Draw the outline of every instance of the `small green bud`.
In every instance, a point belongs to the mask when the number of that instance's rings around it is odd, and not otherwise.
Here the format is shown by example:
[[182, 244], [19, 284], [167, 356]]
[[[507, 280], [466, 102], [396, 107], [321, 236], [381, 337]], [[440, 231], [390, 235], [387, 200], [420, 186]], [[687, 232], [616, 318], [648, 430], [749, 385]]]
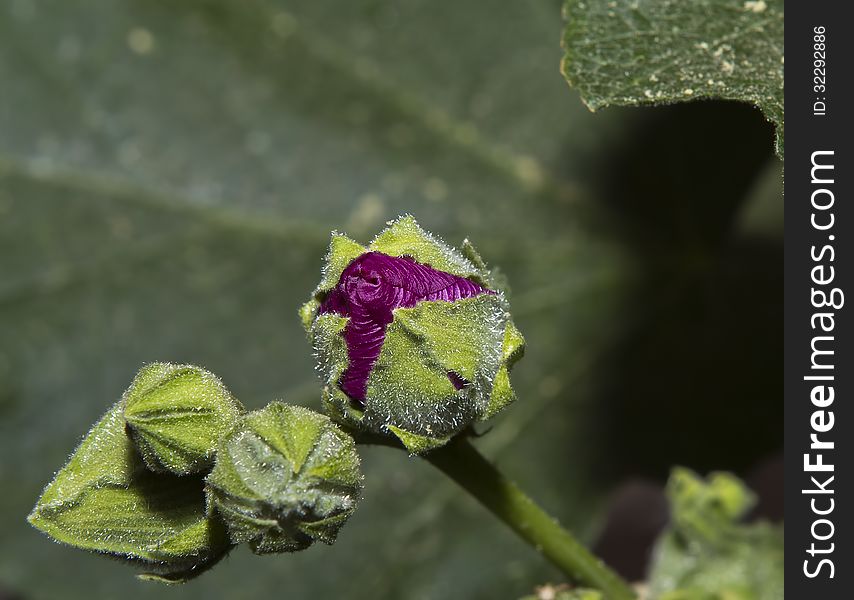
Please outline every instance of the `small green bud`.
[[60, 543], [121, 558], [146, 569], [145, 577], [170, 582], [180, 582], [195, 576], [219, 560], [231, 547], [224, 525], [218, 520], [207, 516], [202, 478], [155, 474], [146, 469], [125, 431], [122, 402], [118, 402], [90, 431], [70, 459], [45, 489], [28, 519], [31, 524]]
[[248, 542], [255, 553], [260, 554], [303, 550], [317, 540], [329, 544], [333, 543], [339, 530], [354, 511], [361, 491], [362, 478], [355, 443], [351, 437], [336, 427], [329, 418], [305, 408], [273, 402], [263, 409], [246, 414], [221, 440], [214, 469], [207, 478], [209, 506], [220, 514], [227, 525], [233, 544]]
[[169, 472], [182, 475], [207, 471], [213, 466], [215, 450], [218, 440], [233, 424], [244, 410], [215, 375], [199, 367], [166, 363], [152, 363], [141, 369], [124, 395], [124, 415], [130, 433], [142, 457], [149, 469], [158, 472]]
[[510, 318], [509, 305], [499, 282], [468, 240], [458, 252], [422, 229], [410, 215], [394, 221], [366, 247], [334, 232], [320, 283], [299, 314], [308, 333], [325, 387], [323, 399], [327, 411], [334, 420], [354, 429], [395, 436], [414, 454], [440, 446], [475, 422], [488, 419], [516, 399], [508, 372], [524, 351], [524, 340]]

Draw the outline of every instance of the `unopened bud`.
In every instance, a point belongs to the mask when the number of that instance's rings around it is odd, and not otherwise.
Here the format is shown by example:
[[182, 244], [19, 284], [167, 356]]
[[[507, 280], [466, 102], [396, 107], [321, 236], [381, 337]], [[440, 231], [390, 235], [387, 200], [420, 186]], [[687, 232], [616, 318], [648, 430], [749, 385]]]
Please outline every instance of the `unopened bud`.
[[362, 477], [354, 441], [327, 417], [305, 408], [272, 401], [266, 408], [246, 414], [220, 442], [215, 467], [207, 479], [209, 503], [224, 519], [233, 543], [248, 542], [254, 552], [260, 554], [302, 550], [318, 540], [330, 544], [335, 540], [339, 530], [355, 509], [361, 489]]
[[28, 519], [31, 524], [57, 541], [75, 547], [113, 556], [144, 567], [144, 577], [169, 582], [180, 582], [195, 576], [219, 560], [232, 547], [222, 521], [209, 517], [206, 510], [203, 480], [200, 476], [182, 477], [153, 473], [145, 468], [125, 430], [122, 402], [119, 402], [92, 428], [70, 459], [45, 489]]
[[215, 375], [199, 367], [166, 363], [152, 363], [141, 369], [126, 392], [124, 414], [128, 428], [148, 469], [159, 472], [169, 472], [182, 475], [210, 470], [219, 438], [232, 426], [244, 409]]
[[410, 215], [390, 223], [366, 248], [339, 234], [333, 234], [321, 282], [300, 314], [310, 338], [325, 386], [324, 399], [328, 414], [346, 426], [375, 433], [396, 435], [412, 454], [423, 452], [442, 445], [475, 422], [487, 419], [516, 399], [509, 380], [509, 369], [523, 352], [524, 340], [510, 319], [509, 305], [497, 281], [468, 241], [459, 252], [421, 229]]

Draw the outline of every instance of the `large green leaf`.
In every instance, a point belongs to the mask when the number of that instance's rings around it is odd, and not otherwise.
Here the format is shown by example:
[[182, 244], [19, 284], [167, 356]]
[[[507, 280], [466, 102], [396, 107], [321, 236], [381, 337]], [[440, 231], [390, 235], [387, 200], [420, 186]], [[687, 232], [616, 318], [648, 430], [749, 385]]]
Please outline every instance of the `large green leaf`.
[[716, 98], [744, 101], [758, 107], [777, 126], [777, 153], [783, 157], [783, 0], [617, 0], [611, 1], [567, 0], [564, 9], [567, 22], [563, 40], [565, 55], [562, 70], [569, 83], [578, 88], [586, 104], [593, 110], [610, 105], [664, 104], [706, 98]]
[[[566, 525], [589, 537], [595, 530], [594, 507], [613, 476], [602, 469], [615, 441], [605, 426], [629, 422], [612, 404], [591, 401], [589, 376], [599, 350], [623, 323], [613, 317], [628, 279], [625, 256], [607, 235], [618, 229], [590, 207], [612, 183], [636, 186], [637, 177], [613, 177], [612, 147], [638, 134], [647, 117], [613, 110], [594, 117], [569, 94], [558, 71], [559, 2], [350, 1], [148, 0], [106, 1], [15, 0], [0, 3], [0, 490], [0, 586], [32, 598], [160, 598], [163, 588], [132, 580], [132, 568], [50, 542], [24, 521], [40, 492], [86, 430], [121, 394], [143, 363], [156, 360], [198, 364], [218, 374], [247, 409], [259, 408], [275, 397], [319, 409], [321, 394], [297, 310], [316, 284], [332, 228], [364, 243], [389, 219], [407, 211], [454, 246], [469, 236], [490, 266], [499, 266], [510, 282], [513, 317], [528, 342], [526, 356], [512, 372], [518, 398], [478, 444]], [[540, 581], [559, 581], [561, 575], [425, 463], [380, 447], [364, 451], [365, 497], [333, 547], [318, 546], [291, 556], [257, 557], [240, 547], [208, 574], [170, 593], [183, 598], [252, 597], [275, 593], [295, 598], [493, 598], [522, 596]], [[712, 179], [717, 196], [691, 194], [707, 162], [664, 191], [655, 179], [655, 197], [685, 208], [684, 198], [703, 198], [715, 211], [736, 203], [752, 163], [742, 158], [757, 146], [739, 140], [739, 178]], [[667, 338], [665, 357], [632, 380], [609, 371], [607, 383], [624, 382], [644, 401], [669, 393], [659, 374], [679, 372], [679, 360], [704, 361], [680, 347], [688, 321], [679, 321], [679, 339]], [[637, 457], [657, 445], [674, 462], [678, 448], [696, 448], [696, 436], [653, 435], [642, 426], [639, 442], [615, 458]], [[750, 367], [749, 405], [760, 411], [762, 388], [776, 407], [779, 394]], [[699, 395], [685, 387], [696, 380], [709, 395], [717, 379], [693, 370], [672, 392], [680, 401]], [[669, 224], [656, 207], [652, 237], [668, 241]], [[620, 198], [647, 209], [644, 197], [621, 192]], [[654, 421], [676, 423], [676, 411]], [[726, 328], [709, 327], [730, 343]], [[658, 306], [646, 294], [636, 304]], [[732, 302], [743, 314], [743, 293]], [[704, 213], [696, 222], [718, 224]], [[724, 397], [740, 402], [738, 388]], [[752, 455], [739, 446], [741, 461]]]
[[[46, 483], [91, 424], [119, 397], [143, 363], [156, 360], [198, 364], [218, 374], [250, 410], [278, 397], [320, 409], [320, 387], [296, 309], [316, 285], [331, 229], [339, 229], [366, 243], [387, 219], [409, 211], [428, 229], [457, 245], [468, 235], [491, 265], [500, 265], [516, 292], [510, 299], [520, 330], [537, 342], [513, 377], [520, 399], [481, 444], [566, 523], [587, 533], [598, 487], [585, 484], [574, 433], [582, 428], [576, 383], [608, 329], [606, 318], [620, 270], [612, 245], [587, 235], [580, 219], [584, 184], [566, 174], [583, 170], [566, 157], [596, 151], [596, 125], [582, 105], [570, 102], [557, 69], [560, 20], [558, 3], [449, 3], [440, 10], [431, 2], [94, 1], [84, 4], [43, 0], [0, 2], [0, 467], [0, 587], [19, 590], [29, 598], [159, 597], [163, 589], [134, 581], [132, 568], [51, 543], [24, 520]], [[559, 577], [549, 565], [427, 465], [388, 448], [365, 451], [366, 496], [334, 547], [316, 547], [293, 556], [256, 557], [240, 547], [207, 575], [172, 593], [188, 598], [233, 597], [285, 593], [290, 597], [401, 598], [492, 597], [525, 592], [535, 582]], [[535, 419], [548, 406], [554, 409], [545, 429]]]

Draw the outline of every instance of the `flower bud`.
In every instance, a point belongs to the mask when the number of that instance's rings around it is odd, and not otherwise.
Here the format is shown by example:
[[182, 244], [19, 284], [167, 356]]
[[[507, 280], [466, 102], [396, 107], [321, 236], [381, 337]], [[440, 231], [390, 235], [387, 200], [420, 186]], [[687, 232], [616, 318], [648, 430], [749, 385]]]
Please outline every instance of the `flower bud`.
[[324, 404], [332, 418], [350, 427], [375, 433], [396, 435], [411, 453], [421, 453], [440, 446], [475, 422], [489, 418], [515, 399], [508, 371], [523, 352], [524, 340], [510, 319], [509, 304], [493, 275], [468, 240], [458, 252], [421, 229], [410, 215], [395, 220], [366, 247], [334, 232], [321, 281], [310, 299], [299, 312], [313, 346], [324, 387]]
[[125, 430], [122, 402], [119, 402], [92, 428], [68, 462], [45, 489], [28, 519], [31, 524], [59, 542], [83, 549], [110, 555], [144, 567], [147, 572], [143, 577], [168, 582], [180, 582], [199, 574], [219, 560], [232, 547], [222, 521], [207, 516], [202, 478], [155, 474], [145, 468]]
[[159, 472], [169, 472], [182, 475], [206, 471], [213, 466], [215, 449], [219, 439], [235, 422], [243, 409], [215, 375], [196, 366], [165, 363], [152, 363], [141, 369], [124, 395], [124, 416], [130, 433], [142, 457], [149, 469]]
[[339, 530], [354, 511], [361, 489], [362, 478], [354, 440], [335, 426], [329, 418], [305, 408], [273, 402], [263, 409], [246, 414], [221, 440], [214, 469], [207, 478], [209, 506], [217, 511], [226, 522], [232, 543], [248, 542], [256, 554], [303, 550], [317, 540], [332, 544]]

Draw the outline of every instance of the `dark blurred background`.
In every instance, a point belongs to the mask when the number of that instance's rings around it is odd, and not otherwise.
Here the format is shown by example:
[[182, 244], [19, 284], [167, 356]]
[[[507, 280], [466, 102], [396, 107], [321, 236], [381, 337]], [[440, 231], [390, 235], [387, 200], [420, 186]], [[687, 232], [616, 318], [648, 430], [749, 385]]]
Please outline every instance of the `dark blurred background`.
[[519, 401], [493, 422], [478, 446], [547, 508], [631, 578], [641, 576], [651, 540], [668, 516], [659, 490], [672, 465], [731, 470], [747, 478], [761, 494], [760, 515], [781, 517], [782, 186], [771, 126], [750, 106], [713, 102], [589, 113], [558, 72], [561, 21], [559, 2], [304, 2], [200, 0], [68, 3], [57, 0], [11, 0], [0, 4], [0, 490], [0, 598], [249, 598], [272, 593], [293, 598], [515, 598], [561, 575], [428, 465], [386, 448], [364, 451], [367, 482], [363, 503], [334, 547], [314, 547], [300, 554], [259, 558], [241, 548], [200, 580], [172, 589], [137, 581], [123, 564], [53, 544], [24, 521], [39, 493], [91, 424], [119, 397], [141, 364], [154, 359], [196, 363], [213, 370], [250, 409], [277, 398], [318, 408], [319, 388], [296, 311], [316, 283], [329, 232], [337, 228], [366, 243], [389, 219], [407, 211], [451, 244], [468, 237], [510, 280], [515, 319], [528, 341], [528, 353], [513, 373]]

